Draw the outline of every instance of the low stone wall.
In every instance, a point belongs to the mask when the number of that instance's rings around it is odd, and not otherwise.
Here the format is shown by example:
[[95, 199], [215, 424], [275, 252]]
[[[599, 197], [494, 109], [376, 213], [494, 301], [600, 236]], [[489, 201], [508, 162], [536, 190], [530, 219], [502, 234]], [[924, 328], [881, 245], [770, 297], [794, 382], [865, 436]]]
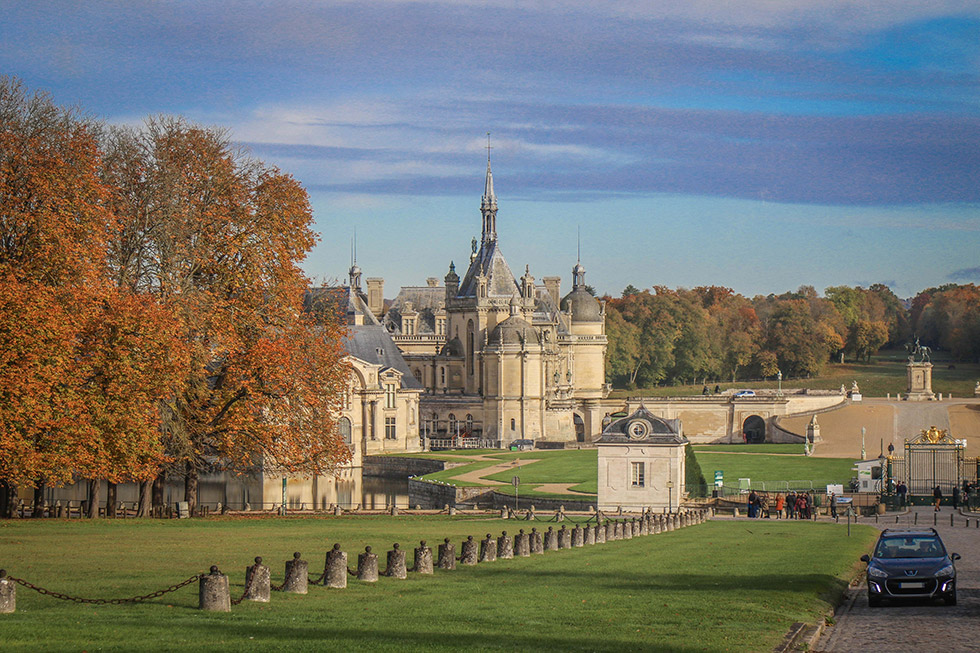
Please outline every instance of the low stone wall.
[[445, 461], [421, 458], [386, 456], [364, 456], [362, 466], [364, 476], [391, 477], [403, 478], [432, 473], [444, 470], [446, 465]]
[[411, 478], [408, 480], [409, 502], [411, 507], [419, 506], [423, 509], [441, 509], [447, 506], [456, 507], [458, 503], [468, 503], [476, 500], [480, 503], [490, 503], [490, 492], [490, 488], [482, 486], [468, 487], [458, 487], [448, 484]]
[[536, 511], [548, 511], [557, 510], [561, 507], [568, 511], [587, 511], [591, 508], [595, 508], [597, 504], [596, 500], [585, 499], [581, 500], [573, 499], [553, 499], [538, 497], [520, 497], [520, 506], [517, 505], [517, 497], [497, 492], [492, 492], [493, 509], [508, 507], [516, 509], [521, 506], [526, 510], [533, 505]]

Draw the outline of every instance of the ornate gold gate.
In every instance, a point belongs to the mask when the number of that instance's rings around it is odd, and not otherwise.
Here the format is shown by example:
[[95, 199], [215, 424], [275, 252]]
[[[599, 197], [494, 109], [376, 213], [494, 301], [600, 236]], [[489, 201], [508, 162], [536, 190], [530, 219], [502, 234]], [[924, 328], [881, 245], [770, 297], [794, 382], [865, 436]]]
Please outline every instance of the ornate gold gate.
[[951, 496], [954, 487], [959, 487], [961, 480], [961, 470], [964, 460], [964, 444], [956, 440], [946, 431], [933, 426], [911, 439], [906, 439], [905, 444], [904, 478], [909, 490], [909, 495], [931, 495], [937, 484], [945, 496]]

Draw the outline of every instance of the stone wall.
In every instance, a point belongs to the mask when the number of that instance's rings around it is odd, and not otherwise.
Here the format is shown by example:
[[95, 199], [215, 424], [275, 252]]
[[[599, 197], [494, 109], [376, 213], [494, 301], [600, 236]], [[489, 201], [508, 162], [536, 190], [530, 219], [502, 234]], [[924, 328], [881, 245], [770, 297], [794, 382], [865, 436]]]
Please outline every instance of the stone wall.
[[494, 510], [505, 506], [517, 509], [526, 510], [533, 506], [537, 512], [558, 510], [562, 506], [568, 511], [588, 511], [589, 507], [596, 508], [596, 500], [554, 499], [535, 497], [521, 497], [517, 506], [517, 498], [511, 495], [493, 492], [492, 497]]
[[365, 456], [363, 460], [363, 476], [393, 477], [403, 478], [437, 472], [445, 469], [445, 461], [420, 458], [385, 456]]
[[409, 499], [410, 507], [419, 506], [423, 509], [441, 509], [447, 506], [455, 507], [459, 503], [471, 502], [475, 499], [480, 499], [480, 503], [489, 503], [491, 498], [483, 496], [489, 494], [490, 489], [482, 486], [476, 487], [459, 487], [435, 482], [413, 479], [409, 479]]

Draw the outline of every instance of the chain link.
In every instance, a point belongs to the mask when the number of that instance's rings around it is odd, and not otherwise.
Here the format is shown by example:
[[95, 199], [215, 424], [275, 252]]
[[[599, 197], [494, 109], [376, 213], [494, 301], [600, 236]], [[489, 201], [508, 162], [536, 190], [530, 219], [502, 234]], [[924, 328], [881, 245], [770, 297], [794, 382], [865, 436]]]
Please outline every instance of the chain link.
[[243, 602], [243, 601], [248, 595], [251, 589], [254, 580], [258, 573], [253, 573], [249, 575], [245, 588], [241, 596], [237, 599], [233, 599], [230, 601], [231, 605], [236, 606]]
[[89, 604], [104, 605], [108, 604], [115, 605], [136, 603], [162, 596], [168, 593], [176, 591], [200, 579], [204, 574], [196, 574], [181, 582], [152, 593], [128, 598], [114, 599], [97, 599], [83, 598], [49, 590], [19, 578], [7, 576], [10, 580], [39, 593], [53, 598], [81, 604]]

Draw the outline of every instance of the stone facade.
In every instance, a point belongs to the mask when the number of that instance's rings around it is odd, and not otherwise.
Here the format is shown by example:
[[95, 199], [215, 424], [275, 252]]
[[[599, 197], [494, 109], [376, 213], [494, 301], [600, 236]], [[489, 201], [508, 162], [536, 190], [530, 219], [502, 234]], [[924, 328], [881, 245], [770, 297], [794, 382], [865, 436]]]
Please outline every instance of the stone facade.
[[608, 511], [615, 510], [620, 507], [625, 510], [641, 510], [645, 508], [678, 510], [685, 488], [685, 448], [689, 443], [682, 433], [680, 421], [658, 418], [642, 407], [626, 417], [615, 421], [605, 428], [598, 442], [598, 509]]
[[586, 290], [585, 269], [579, 262], [572, 268], [573, 288], [563, 299], [560, 295], [560, 277], [546, 277], [538, 284], [528, 266], [517, 280], [500, 251], [496, 226], [497, 202], [488, 158], [484, 194], [481, 201], [482, 238], [472, 242], [468, 268], [461, 279], [452, 262], [442, 284], [430, 277], [425, 286], [403, 287], [382, 318], [382, 323], [401, 351], [415, 381], [422, 387], [420, 429], [424, 437], [438, 439], [472, 436], [502, 447], [517, 439], [560, 442], [591, 441], [599, 434], [604, 411], [599, 403], [608, 394], [604, 365], [606, 346], [604, 307]]

